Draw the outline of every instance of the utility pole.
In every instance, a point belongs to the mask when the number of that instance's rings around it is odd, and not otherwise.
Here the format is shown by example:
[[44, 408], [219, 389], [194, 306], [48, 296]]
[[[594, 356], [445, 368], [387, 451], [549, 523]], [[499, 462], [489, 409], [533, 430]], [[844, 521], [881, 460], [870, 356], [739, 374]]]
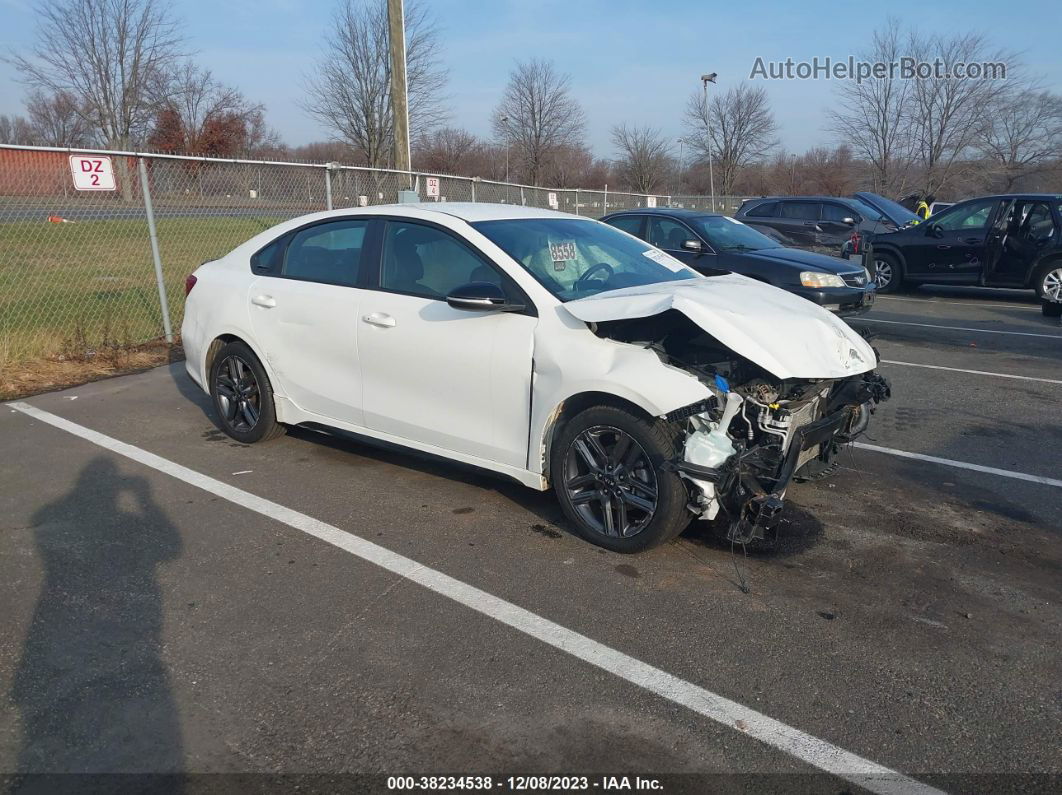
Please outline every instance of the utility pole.
[[406, 50], [403, 0], [387, 0], [391, 70], [391, 89], [396, 169], [407, 172], [411, 171], [411, 162], [408, 105], [408, 89], [406, 63]]
[[703, 84], [704, 105], [706, 133], [706, 141], [708, 149], [708, 158], [710, 177], [710, 187], [712, 206], [712, 210], [714, 213], [716, 206], [714, 184], [714, 172], [711, 145], [710, 120], [710, 111], [707, 92], [709, 82], [716, 83], [717, 73], [713, 73], [702, 75], [701, 80]]

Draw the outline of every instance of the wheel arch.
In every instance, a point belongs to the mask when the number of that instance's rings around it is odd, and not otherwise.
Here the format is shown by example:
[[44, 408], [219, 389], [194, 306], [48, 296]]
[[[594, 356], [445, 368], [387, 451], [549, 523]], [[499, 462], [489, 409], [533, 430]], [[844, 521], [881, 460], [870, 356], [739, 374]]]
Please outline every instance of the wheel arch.
[[551, 474], [549, 464], [553, 444], [569, 421], [587, 408], [603, 405], [630, 411], [633, 415], [652, 420], [656, 417], [648, 408], [648, 400], [641, 404], [634, 395], [625, 396], [616, 393], [596, 390], [586, 390], [569, 395], [557, 404], [549, 414], [538, 448], [541, 455], [541, 474], [547, 484], [551, 484]]
[[258, 360], [269, 378], [271, 390], [275, 396], [283, 396], [283, 392], [279, 389], [277, 379], [267, 359], [259, 348], [246, 336], [231, 330], [216, 335], [206, 346], [203, 358], [203, 371], [208, 392], [210, 389], [209, 380], [212, 367], [217, 354], [224, 345], [233, 342], [240, 342], [247, 346]]
[[1039, 291], [1037, 283], [1040, 272], [1051, 265], [1062, 266], [1062, 251], [1053, 251], [1045, 254], [1038, 259], [1034, 261], [1029, 270], [1025, 284], [1026, 286], [1037, 290], [1039, 296]]

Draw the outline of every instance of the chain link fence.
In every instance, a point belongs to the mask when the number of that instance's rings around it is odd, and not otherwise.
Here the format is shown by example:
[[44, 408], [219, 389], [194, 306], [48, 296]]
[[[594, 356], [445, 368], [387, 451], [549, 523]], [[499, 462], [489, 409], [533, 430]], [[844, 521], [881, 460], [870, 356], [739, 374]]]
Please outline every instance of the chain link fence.
[[[94, 150], [74, 150], [0, 145], [0, 368], [39, 358], [90, 355], [103, 346], [129, 346], [155, 339], [174, 339], [182, 320], [185, 277], [204, 261], [221, 256], [248, 238], [284, 220], [318, 210], [396, 203], [402, 190], [415, 190], [423, 200], [490, 202], [554, 209], [594, 218], [622, 209], [669, 205], [710, 210], [712, 199], [702, 196], [650, 196], [608, 190], [552, 189], [461, 177], [348, 166], [202, 158]], [[94, 158], [109, 157], [114, 189], [77, 189], [74, 175], [82, 161]], [[716, 196], [716, 208], [732, 214], [742, 200]]]

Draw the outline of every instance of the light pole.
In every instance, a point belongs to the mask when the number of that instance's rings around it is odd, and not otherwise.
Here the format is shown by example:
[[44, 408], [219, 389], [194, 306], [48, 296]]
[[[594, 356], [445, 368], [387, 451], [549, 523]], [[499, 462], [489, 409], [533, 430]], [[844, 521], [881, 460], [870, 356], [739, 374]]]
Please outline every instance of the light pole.
[[710, 110], [708, 104], [707, 90], [709, 82], [716, 83], [717, 73], [713, 73], [701, 75], [701, 79], [703, 86], [704, 108], [704, 116], [707, 138], [708, 159], [710, 176], [710, 188], [713, 213], [716, 208], [714, 185], [714, 172], [712, 160], [710, 122]]
[[[509, 203], [509, 149], [510, 145], [508, 136], [505, 137], [505, 172], [506, 194], [506, 203]], [[509, 116], [502, 116], [500, 120], [503, 125], [506, 125], [509, 121]]]

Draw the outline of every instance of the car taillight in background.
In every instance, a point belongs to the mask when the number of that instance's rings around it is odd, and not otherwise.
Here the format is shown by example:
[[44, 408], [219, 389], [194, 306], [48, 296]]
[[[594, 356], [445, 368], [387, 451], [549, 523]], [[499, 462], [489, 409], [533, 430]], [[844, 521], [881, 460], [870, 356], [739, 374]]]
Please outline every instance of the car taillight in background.
[[191, 274], [186, 277], [185, 284], [185, 292], [186, 298], [197, 282], [197, 277]]

